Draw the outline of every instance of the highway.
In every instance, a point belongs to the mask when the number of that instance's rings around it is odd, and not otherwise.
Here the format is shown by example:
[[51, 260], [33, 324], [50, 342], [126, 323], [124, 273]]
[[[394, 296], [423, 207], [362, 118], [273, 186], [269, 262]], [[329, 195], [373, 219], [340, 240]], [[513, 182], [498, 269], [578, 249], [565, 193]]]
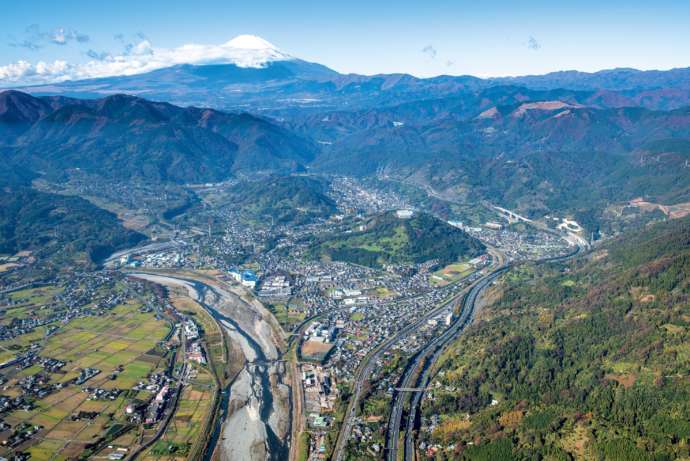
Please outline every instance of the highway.
[[384, 352], [389, 349], [402, 338], [410, 334], [430, 319], [437, 315], [441, 311], [448, 305], [444, 303], [436, 309], [434, 309], [417, 321], [409, 325], [377, 346], [364, 361], [357, 374], [355, 380], [355, 386], [353, 390], [353, 394], [350, 399], [331, 459], [335, 461], [341, 461], [345, 450], [344, 449], [350, 434], [356, 413], [356, 407], [361, 395], [363, 385], [371, 374], [377, 362]]
[[345, 451], [345, 447], [349, 438], [356, 413], [356, 408], [361, 396], [363, 385], [371, 374], [377, 362], [384, 352], [389, 349], [402, 338], [410, 334], [445, 308], [447, 304], [443, 304], [438, 308], [431, 311], [422, 318], [406, 327], [395, 335], [387, 339], [374, 349], [369, 356], [365, 358], [363, 364], [356, 375], [353, 393], [350, 399], [331, 459], [334, 461], [341, 461]]
[[[415, 460], [414, 433], [414, 425], [423, 395], [423, 389], [427, 388], [431, 375], [431, 366], [438, 358], [447, 344], [453, 340], [473, 321], [476, 310], [476, 303], [485, 289], [499, 276], [509, 270], [512, 266], [508, 265], [500, 267], [476, 282], [462, 302], [460, 314], [450, 326], [439, 336], [430, 342], [412, 358], [400, 382], [399, 388], [412, 388], [421, 390], [412, 392], [409, 411], [404, 426], [405, 431], [404, 460]], [[393, 401], [386, 438], [386, 459], [390, 461], [397, 461], [399, 454], [399, 435], [402, 424], [404, 403], [409, 392], [396, 391], [393, 396]], [[562, 261], [572, 258], [581, 251], [578, 245], [568, 254], [540, 259], [535, 263], [542, 263]]]
[[[389, 337], [373, 350], [363, 361], [358, 371], [355, 376], [355, 386], [353, 390], [353, 394], [350, 399], [345, 414], [331, 458], [332, 461], [341, 461], [350, 435], [356, 414], [356, 408], [361, 396], [363, 385], [371, 374], [378, 360], [383, 354], [404, 337], [411, 334], [430, 319], [437, 315], [446, 308], [449, 304], [457, 302], [465, 295], [466, 291], [465, 289], [448, 301], [441, 304], [437, 308], [433, 309], [420, 319], [406, 327], [393, 336]], [[494, 265], [502, 265], [504, 260], [504, 255], [492, 247], [487, 250], [491, 254]]]
[[[431, 364], [436, 360], [446, 345], [450, 341], [469, 324], [473, 321], [477, 299], [484, 289], [509, 268], [505, 266], [497, 269], [476, 282], [462, 300], [460, 314], [442, 334], [432, 340], [417, 354], [413, 358], [406, 370], [400, 384], [400, 388], [424, 388], [428, 385], [430, 366], [424, 367], [422, 373], [418, 377], [418, 371], [424, 363]], [[407, 392], [395, 391], [393, 398], [393, 403], [386, 441], [387, 459], [391, 461], [398, 461], [398, 441], [405, 400]], [[410, 459], [408, 453], [413, 455], [414, 445], [414, 440], [411, 436], [411, 430], [416, 414], [416, 409], [421, 399], [423, 392], [413, 392], [411, 410], [407, 418], [405, 444], [405, 459]]]

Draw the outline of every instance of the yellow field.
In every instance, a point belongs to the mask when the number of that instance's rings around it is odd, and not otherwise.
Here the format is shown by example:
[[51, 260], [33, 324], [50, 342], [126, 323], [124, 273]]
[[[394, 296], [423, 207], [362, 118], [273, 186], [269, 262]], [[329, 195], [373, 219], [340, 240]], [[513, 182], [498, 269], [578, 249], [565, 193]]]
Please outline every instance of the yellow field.
[[[28, 339], [45, 341], [40, 355], [68, 362], [59, 372], [51, 373], [50, 382], [55, 383], [65, 382], [78, 375], [80, 370], [86, 367], [97, 368], [102, 371], [83, 386], [121, 389], [129, 392], [133, 385], [145, 379], [150, 372], [163, 367], [163, 354], [155, 351], [158, 344], [167, 334], [170, 327], [166, 321], [156, 319], [153, 313], [139, 313], [139, 304], [130, 303], [118, 306], [104, 316], [75, 319], [60, 328], [53, 336], [43, 340], [44, 332], [42, 328], [29, 335], [24, 335], [12, 341], [0, 341], [0, 351], [11, 344], [26, 345]], [[71, 384], [36, 402], [36, 408], [30, 411], [17, 410], [4, 415], [4, 420], [13, 426], [23, 421], [44, 427], [38, 436], [33, 438], [24, 449], [30, 453], [32, 460], [77, 458], [88, 444], [95, 441], [107, 431], [114, 423], [125, 423], [124, 407], [133, 397], [126, 397], [124, 392], [114, 401], [89, 401], [87, 393], [82, 391], [82, 386]], [[36, 303], [53, 296], [50, 290], [41, 289], [14, 293], [16, 299]], [[35, 365], [12, 376], [6, 385], [9, 389], [3, 394], [10, 395], [13, 389], [18, 389], [17, 381], [25, 376], [29, 376], [44, 369], [39, 365]], [[81, 411], [99, 413], [95, 419], [72, 421], [71, 417]], [[111, 375], [121, 366], [124, 370], [111, 379]], [[0, 451], [0, 456], [8, 455], [8, 449], [3, 447]]]

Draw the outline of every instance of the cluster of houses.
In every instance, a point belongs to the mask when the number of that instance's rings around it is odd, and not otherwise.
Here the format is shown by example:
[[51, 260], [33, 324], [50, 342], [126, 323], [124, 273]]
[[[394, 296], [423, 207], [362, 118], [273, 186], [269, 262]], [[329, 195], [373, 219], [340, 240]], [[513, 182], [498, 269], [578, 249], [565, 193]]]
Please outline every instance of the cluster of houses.
[[[327, 368], [317, 365], [306, 363], [301, 366], [302, 372], [302, 379], [305, 397], [305, 409], [307, 414], [312, 414], [319, 415], [323, 413], [329, 413], [334, 411], [338, 395], [336, 385], [335, 379]], [[310, 419], [315, 419], [315, 416]]]
[[340, 300], [345, 306], [360, 306], [368, 304], [370, 300], [368, 296], [364, 295], [361, 290], [355, 289], [341, 288], [343, 289], [335, 289], [331, 291], [331, 297], [336, 300]]
[[116, 388], [114, 389], [90, 388], [88, 387], [83, 389], [85, 393], [86, 391], [89, 395], [88, 400], [107, 400], [114, 401], [121, 394], [121, 390]]
[[172, 252], [155, 252], [142, 255], [135, 259], [128, 254], [121, 256], [119, 260], [120, 267], [130, 267], [134, 268], [141, 267], [182, 267], [186, 263], [186, 259], [182, 253], [174, 251]]
[[172, 382], [171, 378], [162, 373], [154, 373], [149, 376], [148, 382], [140, 382], [131, 389], [136, 390], [145, 390], [154, 393], [155, 397], [149, 403], [141, 402], [133, 402], [126, 406], [125, 412], [129, 420], [134, 423], [139, 423], [143, 421], [147, 424], [152, 424], [158, 422], [162, 416], [166, 406], [173, 393], [169, 390]]
[[194, 341], [200, 337], [198, 326], [196, 324], [192, 319], [189, 319], [184, 322], [184, 329], [185, 337], [190, 341]]
[[43, 427], [39, 425], [35, 425], [24, 422], [16, 426], [16, 427], [9, 436], [1, 441], [3, 446], [15, 447], [32, 438], [36, 433], [40, 431]]
[[80, 373], [75, 382], [78, 386], [84, 383], [101, 372], [101, 370], [94, 368], [88, 367], [81, 370]]
[[146, 415], [145, 424], [153, 424], [160, 420], [169, 397], [169, 393], [170, 389], [167, 384], [160, 389], [154, 398], [151, 402], [146, 410]]
[[189, 360], [194, 361], [200, 364], [206, 364], [206, 360], [204, 352], [199, 342], [192, 342], [188, 347], [186, 354], [186, 358]]
[[273, 275], [275, 276], [266, 277], [261, 284], [261, 288], [258, 293], [259, 297], [270, 298], [288, 298], [292, 293], [290, 281], [287, 276], [281, 275]]
[[303, 337], [304, 341], [311, 341], [325, 343], [330, 343], [336, 338], [337, 332], [337, 327], [315, 321], [316, 322], [311, 323], [305, 331]]

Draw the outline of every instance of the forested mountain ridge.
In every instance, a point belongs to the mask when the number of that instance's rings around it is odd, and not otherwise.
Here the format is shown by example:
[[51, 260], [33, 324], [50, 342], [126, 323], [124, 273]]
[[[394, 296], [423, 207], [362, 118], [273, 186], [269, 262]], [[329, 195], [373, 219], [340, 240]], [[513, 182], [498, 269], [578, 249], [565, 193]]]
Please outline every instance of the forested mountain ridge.
[[485, 308], [478, 322], [445, 353], [433, 381], [441, 386], [430, 392], [423, 411], [427, 418], [441, 418], [423, 437], [429, 443], [454, 448], [440, 451], [436, 459], [563, 459], [641, 460], [678, 459], [689, 456], [690, 424], [686, 416], [690, 413], [690, 354], [688, 348], [690, 321], [688, 295], [690, 288], [690, 218], [683, 218], [644, 229], [610, 243], [562, 267], [558, 265], [522, 266], [512, 269], [488, 296], [493, 302]]
[[240, 209], [245, 218], [254, 221], [260, 221], [265, 224], [278, 225], [288, 224], [292, 225], [309, 223], [316, 219], [323, 219], [327, 218], [336, 212], [336, 206], [334, 201], [326, 195], [327, 184], [323, 181], [305, 176], [279, 176], [257, 181], [241, 181], [230, 189], [230, 199], [231, 205]]
[[97, 100], [81, 100], [66, 98], [36, 98], [22, 93], [9, 91], [0, 93], [0, 144], [10, 160], [54, 177], [59, 177], [72, 168], [120, 180], [138, 179], [181, 183], [219, 181], [239, 172], [275, 171], [285, 173], [301, 169], [303, 164], [312, 160], [316, 151], [312, 143], [265, 119], [244, 113], [230, 114], [207, 109], [183, 108], [130, 96], [116, 95]]
[[90, 266], [96, 264], [116, 250], [132, 246], [145, 239], [144, 235], [124, 228], [114, 214], [99, 208], [82, 198], [45, 193], [21, 187], [9, 190], [0, 190], [0, 253], [13, 254], [19, 251], [30, 251], [38, 258], [45, 261], [50, 260], [60, 266], [74, 264]]

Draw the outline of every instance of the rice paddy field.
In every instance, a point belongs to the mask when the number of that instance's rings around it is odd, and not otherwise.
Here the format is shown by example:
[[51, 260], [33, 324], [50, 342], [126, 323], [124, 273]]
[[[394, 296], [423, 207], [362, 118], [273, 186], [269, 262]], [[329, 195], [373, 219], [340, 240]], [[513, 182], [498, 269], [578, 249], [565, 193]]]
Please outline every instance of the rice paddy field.
[[[155, 312], [140, 312], [141, 303], [133, 300], [116, 306], [101, 316], [81, 317], [61, 325], [55, 334], [46, 337], [47, 325], [13, 339], [0, 341], [0, 362], [32, 346], [41, 358], [51, 358], [66, 362], [60, 370], [48, 372], [38, 362], [22, 370], [9, 366], [2, 370], [6, 382], [1, 386], [0, 395], [12, 398], [22, 395], [21, 381], [36, 375], [46, 384], [69, 383], [41, 398], [35, 395], [28, 397], [34, 407], [27, 410], [19, 408], [3, 412], [0, 417], [13, 428], [0, 433], [0, 441], [7, 440], [21, 423], [41, 428], [28, 439], [15, 447], [0, 446], [0, 456], [10, 458], [12, 454], [21, 451], [30, 454], [32, 460], [47, 460], [76, 459], [90, 454], [89, 446], [104, 438], [115, 438], [122, 430], [132, 428], [131, 437], [136, 438], [137, 427], [132, 427], [127, 421], [124, 410], [125, 406], [134, 399], [147, 400], [147, 391], [136, 391], [131, 388], [141, 381], [145, 381], [149, 374], [164, 369], [166, 350], [159, 344], [168, 334], [171, 327], [167, 320], [156, 318]], [[3, 312], [2, 322], [9, 322], [13, 318], [23, 318], [29, 315], [39, 315], [55, 293], [50, 287], [13, 293], [14, 307]], [[123, 390], [114, 400], [91, 400], [84, 387]], [[80, 385], [69, 381], [78, 376], [85, 368], [95, 368], [101, 372]]]
[[198, 455], [203, 447], [205, 436], [213, 407], [216, 390], [216, 386], [213, 376], [206, 366], [194, 364], [194, 371], [196, 375], [184, 389], [178, 403], [176, 411], [163, 435], [140, 459], [149, 460], [183, 460], [192, 458], [192, 454]]

